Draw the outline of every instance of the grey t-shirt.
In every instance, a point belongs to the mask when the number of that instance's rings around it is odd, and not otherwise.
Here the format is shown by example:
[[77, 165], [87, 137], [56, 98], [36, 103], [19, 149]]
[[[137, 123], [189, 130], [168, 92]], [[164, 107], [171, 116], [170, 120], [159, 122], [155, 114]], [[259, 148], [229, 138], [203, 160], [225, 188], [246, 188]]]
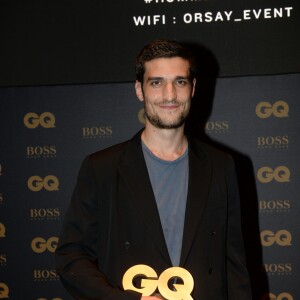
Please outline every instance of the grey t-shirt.
[[188, 160], [188, 148], [184, 153], [184, 154], [174, 161], [165, 161], [155, 156], [147, 147], [143, 142], [143, 151], [149, 175], [156, 201], [165, 238], [169, 253], [173, 266], [179, 266], [180, 260], [184, 224], [186, 203], [188, 187], [188, 175], [189, 171]]

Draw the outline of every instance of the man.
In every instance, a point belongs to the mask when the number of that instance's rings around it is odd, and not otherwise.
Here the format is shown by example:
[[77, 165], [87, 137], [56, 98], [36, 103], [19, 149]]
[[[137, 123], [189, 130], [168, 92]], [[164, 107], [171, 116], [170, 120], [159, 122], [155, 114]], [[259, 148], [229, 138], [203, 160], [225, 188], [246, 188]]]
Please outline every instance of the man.
[[[160, 40], [147, 45], [138, 56], [136, 66], [136, 95], [144, 104], [146, 119], [145, 128], [129, 141], [111, 147], [88, 156], [81, 167], [71, 203], [65, 218], [59, 244], [56, 251], [57, 271], [63, 284], [75, 299], [135, 300], [133, 299], [156, 300], [164, 297], [170, 299], [220, 300], [251, 300], [248, 275], [246, 270], [240, 220], [238, 189], [232, 159], [227, 155], [199, 141], [187, 137], [184, 133], [184, 124], [190, 108], [195, 89], [196, 80], [194, 60], [187, 49], [176, 41]], [[188, 279], [191, 275], [193, 283]], [[167, 279], [162, 274], [168, 274]], [[175, 297], [168, 297], [169, 293]]]

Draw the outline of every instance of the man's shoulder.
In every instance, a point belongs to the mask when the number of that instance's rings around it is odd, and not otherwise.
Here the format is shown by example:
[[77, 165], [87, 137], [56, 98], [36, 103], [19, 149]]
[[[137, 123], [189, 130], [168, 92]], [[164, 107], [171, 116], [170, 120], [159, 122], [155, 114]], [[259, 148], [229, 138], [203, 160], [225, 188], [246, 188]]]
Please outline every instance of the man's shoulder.
[[131, 138], [122, 142], [115, 144], [109, 147], [95, 152], [89, 155], [88, 158], [91, 162], [95, 163], [100, 162], [107, 163], [111, 163], [115, 161], [118, 161], [127, 150], [128, 147], [137, 147], [138, 143], [140, 140], [140, 134], [138, 133]]
[[91, 164], [95, 166], [100, 165], [104, 166], [105, 165], [113, 165], [117, 163], [119, 163], [118, 162], [122, 156], [127, 146], [130, 141], [128, 140], [117, 144], [115, 144], [107, 148], [100, 150], [89, 155], [87, 157]]
[[89, 158], [93, 160], [105, 159], [114, 158], [112, 157], [117, 156], [120, 154], [124, 151], [124, 149], [129, 142], [129, 140], [128, 140], [121, 142], [108, 147], [97, 151], [89, 155]]
[[218, 148], [217, 146], [209, 144], [206, 142], [202, 141], [198, 139], [192, 139], [191, 143], [193, 151], [200, 160], [207, 161], [209, 162], [214, 169], [219, 170], [231, 170], [235, 168], [235, 164], [232, 156], [221, 148]]
[[198, 156], [200, 156], [205, 159], [209, 159], [217, 164], [227, 164], [227, 163], [231, 164], [233, 161], [233, 159], [231, 155], [222, 149], [219, 148], [206, 142], [202, 141], [198, 139], [192, 138], [191, 140], [192, 148]]

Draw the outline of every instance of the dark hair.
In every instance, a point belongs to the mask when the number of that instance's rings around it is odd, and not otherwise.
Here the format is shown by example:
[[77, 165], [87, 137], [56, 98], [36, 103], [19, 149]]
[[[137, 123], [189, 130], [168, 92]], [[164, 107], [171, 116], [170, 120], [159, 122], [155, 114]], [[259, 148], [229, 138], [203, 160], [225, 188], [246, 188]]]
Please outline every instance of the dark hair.
[[189, 67], [189, 77], [191, 81], [196, 77], [196, 65], [194, 57], [191, 51], [186, 47], [182, 44], [176, 41], [172, 40], [155, 40], [144, 47], [138, 55], [136, 59], [135, 69], [137, 82], [143, 82], [143, 78], [145, 71], [145, 62], [158, 58], [167, 58], [180, 57], [188, 61], [190, 66]]

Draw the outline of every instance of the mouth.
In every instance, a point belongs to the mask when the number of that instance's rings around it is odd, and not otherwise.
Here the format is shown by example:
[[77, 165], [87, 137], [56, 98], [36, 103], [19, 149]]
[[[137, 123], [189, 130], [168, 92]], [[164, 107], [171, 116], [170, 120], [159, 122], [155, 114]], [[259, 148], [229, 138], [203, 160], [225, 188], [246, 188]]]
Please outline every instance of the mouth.
[[178, 109], [179, 105], [176, 105], [173, 104], [169, 105], [160, 105], [160, 108], [167, 110], [173, 110]]
[[165, 110], [175, 110], [179, 108], [180, 106], [180, 104], [174, 101], [170, 101], [168, 102], [164, 102], [160, 104], [159, 103], [159, 107]]

